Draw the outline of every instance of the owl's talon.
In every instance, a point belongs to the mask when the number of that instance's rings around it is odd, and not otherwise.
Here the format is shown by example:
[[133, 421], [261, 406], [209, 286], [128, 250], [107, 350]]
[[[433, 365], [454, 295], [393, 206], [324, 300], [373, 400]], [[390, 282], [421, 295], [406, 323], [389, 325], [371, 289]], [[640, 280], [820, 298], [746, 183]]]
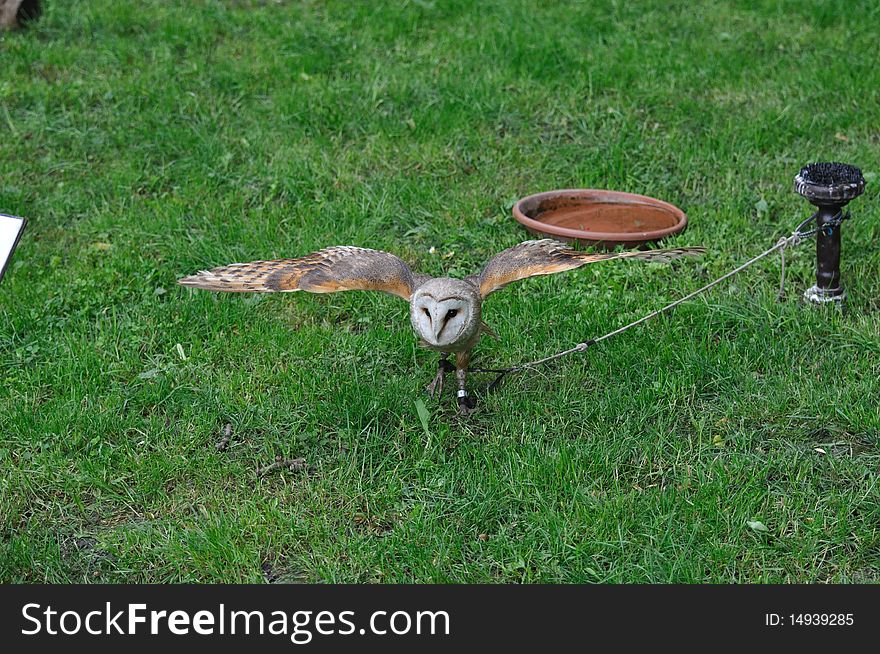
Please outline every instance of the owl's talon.
[[442, 392], [445, 372], [441, 369], [438, 372], [432, 382], [425, 387], [426, 393], [433, 399], [442, 395]]
[[458, 410], [459, 414], [465, 417], [468, 417], [474, 414], [477, 410], [477, 403], [475, 398], [466, 395], [458, 397]]
[[425, 390], [429, 396], [433, 399], [435, 396], [439, 398], [442, 394], [444, 379], [445, 374], [455, 371], [455, 366], [444, 357], [449, 356], [445, 353], [442, 353], [439, 362], [437, 374], [431, 383], [425, 387]]

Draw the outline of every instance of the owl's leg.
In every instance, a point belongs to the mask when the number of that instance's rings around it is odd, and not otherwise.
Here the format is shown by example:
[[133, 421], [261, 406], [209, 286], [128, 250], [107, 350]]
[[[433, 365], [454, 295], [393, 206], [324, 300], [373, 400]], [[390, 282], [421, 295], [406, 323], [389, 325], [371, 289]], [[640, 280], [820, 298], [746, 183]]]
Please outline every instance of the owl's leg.
[[458, 384], [458, 401], [459, 413], [465, 416], [469, 416], [476, 411], [476, 399], [468, 395], [466, 388], [466, 381], [467, 369], [470, 362], [471, 355], [470, 351], [456, 353], [456, 373]]
[[445, 374], [452, 372], [455, 368], [451, 362], [447, 358], [449, 354], [441, 351], [437, 374], [434, 379], [425, 389], [429, 396], [434, 398], [435, 396], [439, 398], [442, 394], [444, 380]]

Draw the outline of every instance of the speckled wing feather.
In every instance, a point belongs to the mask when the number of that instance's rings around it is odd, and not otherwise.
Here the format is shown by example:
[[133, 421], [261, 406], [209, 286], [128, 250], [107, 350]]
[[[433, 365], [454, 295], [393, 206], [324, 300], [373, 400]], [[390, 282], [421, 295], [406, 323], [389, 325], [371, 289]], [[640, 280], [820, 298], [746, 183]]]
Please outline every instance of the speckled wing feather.
[[664, 262], [684, 256], [702, 254], [706, 248], [697, 247], [639, 251], [628, 251], [613, 253], [591, 253], [576, 251], [553, 239], [542, 239], [523, 242], [499, 253], [490, 260], [481, 273], [467, 278], [478, 286], [482, 298], [512, 282], [531, 277], [552, 274], [578, 268], [587, 264], [610, 259], [627, 258]]
[[408, 300], [417, 284], [424, 278], [413, 274], [408, 265], [396, 256], [382, 251], [351, 246], [333, 246], [299, 258], [231, 264], [179, 279], [181, 285], [215, 291], [236, 292], [279, 292], [306, 291], [316, 293], [328, 293], [352, 290], [372, 290], [385, 292]]

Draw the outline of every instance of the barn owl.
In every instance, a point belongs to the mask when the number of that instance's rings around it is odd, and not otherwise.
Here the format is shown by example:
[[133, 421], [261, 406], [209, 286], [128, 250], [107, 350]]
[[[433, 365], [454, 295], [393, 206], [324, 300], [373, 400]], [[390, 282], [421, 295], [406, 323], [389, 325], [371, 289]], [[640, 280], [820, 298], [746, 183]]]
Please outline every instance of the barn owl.
[[[351, 246], [333, 246], [299, 258], [231, 264], [179, 279], [181, 285], [215, 291], [238, 292], [283, 292], [302, 291], [325, 293], [353, 290], [383, 291], [409, 302], [411, 324], [423, 345], [440, 353], [440, 364], [436, 376], [426, 389], [431, 396], [441, 396], [445, 374], [456, 371], [458, 405], [461, 413], [468, 414], [474, 410], [475, 402], [466, 391], [466, 376], [472, 350], [484, 334], [495, 335], [482, 319], [482, 301], [490, 294], [517, 280], [575, 269], [587, 264], [610, 259], [627, 258], [649, 261], [664, 261], [705, 252], [704, 248], [686, 248], [610, 253], [589, 253], [574, 250], [552, 239], [525, 241], [492, 257], [480, 273], [460, 279], [415, 274], [403, 260], [387, 252]], [[453, 353], [455, 357], [454, 367], [448, 359]]]

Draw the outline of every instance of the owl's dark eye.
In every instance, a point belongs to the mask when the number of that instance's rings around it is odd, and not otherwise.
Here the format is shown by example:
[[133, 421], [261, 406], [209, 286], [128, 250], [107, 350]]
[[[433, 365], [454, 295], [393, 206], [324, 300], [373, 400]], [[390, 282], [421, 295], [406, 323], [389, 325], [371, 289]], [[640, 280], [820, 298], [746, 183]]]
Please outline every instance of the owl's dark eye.
[[457, 309], [451, 309], [446, 313], [446, 318], [448, 319], [452, 318], [456, 316], [458, 312]]
[[430, 318], [430, 313], [428, 309], [423, 307], [423, 313]]

